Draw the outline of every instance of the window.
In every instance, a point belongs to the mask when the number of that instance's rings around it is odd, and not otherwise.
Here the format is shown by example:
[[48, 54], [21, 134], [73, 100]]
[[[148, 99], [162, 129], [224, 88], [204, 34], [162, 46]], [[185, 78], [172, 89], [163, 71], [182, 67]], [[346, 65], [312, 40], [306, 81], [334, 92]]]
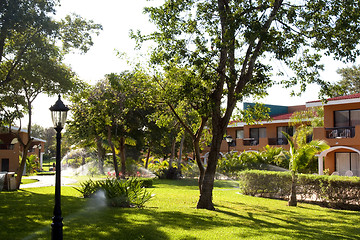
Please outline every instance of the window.
[[251, 128], [250, 131], [250, 138], [258, 139], [261, 138], [266, 138], [266, 128]]
[[346, 171], [350, 170], [352, 171], [354, 176], [359, 176], [360, 172], [360, 158], [358, 153], [335, 153], [335, 168], [338, 173], [339, 171], [339, 175], [345, 175]]
[[9, 170], [9, 159], [2, 159], [1, 162], [1, 167], [0, 171], [8, 172]]
[[239, 139], [243, 139], [244, 137], [244, 130], [242, 129], [240, 130], [236, 130], [236, 138]]
[[282, 132], [284, 132], [290, 135], [291, 136], [293, 136], [295, 131], [295, 128], [291, 126], [292, 127], [286, 126], [280, 126], [282, 127], [277, 127], [277, 138], [280, 139], [285, 139], [285, 137]]
[[360, 110], [351, 110], [350, 113], [350, 126], [353, 126], [360, 125]]
[[350, 115], [350, 111], [346, 110], [347, 111], [335, 111], [334, 114], [334, 127], [348, 127], [350, 123], [349, 124]]
[[348, 110], [334, 111], [334, 127], [347, 127], [351, 126], [360, 125], [360, 109], [355, 109], [357, 110]]

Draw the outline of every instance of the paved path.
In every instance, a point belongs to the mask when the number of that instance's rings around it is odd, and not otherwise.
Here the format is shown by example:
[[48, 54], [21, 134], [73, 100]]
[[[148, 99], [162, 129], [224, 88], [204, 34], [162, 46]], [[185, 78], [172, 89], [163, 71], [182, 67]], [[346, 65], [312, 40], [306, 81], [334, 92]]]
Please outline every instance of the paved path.
[[[25, 178], [30, 179], [35, 179], [40, 181], [32, 183], [26, 184], [24, 184], [20, 185], [20, 189], [29, 188], [43, 187], [50, 186], [55, 186], [55, 175], [45, 175], [41, 176], [30, 176]], [[75, 183], [78, 181], [76, 180], [71, 178], [65, 177], [61, 177], [61, 184], [62, 186], [66, 185], [70, 185]]]

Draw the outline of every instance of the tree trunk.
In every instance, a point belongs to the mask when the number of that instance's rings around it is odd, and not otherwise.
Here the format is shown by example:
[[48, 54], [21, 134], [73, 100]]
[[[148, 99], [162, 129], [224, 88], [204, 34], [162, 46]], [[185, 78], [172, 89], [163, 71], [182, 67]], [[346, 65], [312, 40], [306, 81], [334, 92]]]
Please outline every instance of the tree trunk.
[[98, 165], [100, 174], [105, 174], [104, 172], [103, 163], [104, 165], [105, 154], [105, 150], [102, 145], [101, 140], [100, 136], [99, 138], [98, 136], [96, 139], [97, 148], [98, 158]]
[[29, 143], [25, 145], [21, 144], [23, 149], [22, 154], [22, 158], [18, 169], [17, 170], [16, 175], [17, 173], [16, 180], [16, 189], [19, 189], [20, 187], [21, 181], [23, 174], [24, 169], [26, 162], [27, 157], [27, 153], [29, 149], [30, 143], [32, 142], [29, 142]]
[[213, 121], [213, 126], [220, 126], [218, 127], [213, 127], [213, 136], [212, 143], [209, 154], [208, 161], [203, 181], [201, 187], [201, 191], [199, 200], [197, 206], [197, 208], [201, 209], [216, 210], [212, 201], [212, 194], [214, 183], [215, 174], [220, 150], [221, 143], [222, 141], [225, 128], [220, 125], [214, 125], [214, 119]]
[[179, 170], [179, 172], [181, 172], [181, 168], [182, 156], [183, 146], [185, 138], [185, 134], [184, 133], [181, 139], [179, 153], [178, 163], [177, 165], [179, 166], [177, 166]]
[[113, 143], [111, 139], [111, 127], [109, 126], [107, 126], [108, 130], [108, 141], [111, 148], [113, 160], [114, 169], [115, 169], [116, 178], [118, 179], [119, 177], [119, 173], [117, 161], [116, 156], [115, 148]]
[[28, 123], [27, 136], [26, 143], [22, 140], [20, 135], [21, 129], [21, 125], [20, 123], [19, 129], [17, 133], [17, 138], [19, 142], [22, 147], [22, 157], [19, 168], [17, 171], [16, 182], [16, 188], [19, 189], [20, 187], [21, 181], [23, 174], [24, 169], [26, 162], [28, 151], [32, 142], [33, 139], [31, 137], [31, 131], [32, 117], [31, 119], [32, 113], [31, 102], [28, 98], [27, 100], [28, 108]]
[[145, 165], [145, 169], [148, 169], [148, 165], [151, 151], [151, 147], [149, 146], [146, 159]]
[[120, 151], [121, 167], [121, 178], [125, 178], [126, 170], [126, 165], [125, 148], [125, 139], [126, 138], [122, 137], [120, 139]]
[[176, 145], [176, 138], [175, 136], [172, 142], [171, 153], [171, 154], [169, 162], [169, 169], [172, 168], [173, 161], [175, 157]]
[[291, 192], [289, 197], [288, 206], [297, 206], [296, 188], [297, 180], [297, 176], [295, 172], [296, 171], [292, 171], [292, 177]]
[[198, 183], [200, 194], [202, 193], [202, 186], [204, 178], [205, 173], [205, 169], [200, 157], [200, 150], [199, 141], [196, 140], [198, 139], [194, 139], [193, 141], [195, 154], [195, 159], [199, 169], [199, 178]]

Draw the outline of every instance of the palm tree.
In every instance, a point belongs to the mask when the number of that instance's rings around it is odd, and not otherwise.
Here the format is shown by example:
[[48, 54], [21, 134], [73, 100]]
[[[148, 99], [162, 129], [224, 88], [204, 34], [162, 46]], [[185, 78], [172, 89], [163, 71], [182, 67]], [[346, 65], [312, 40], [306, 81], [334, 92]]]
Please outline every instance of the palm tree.
[[292, 177], [291, 192], [289, 197], [288, 206], [297, 206], [296, 191], [297, 173], [300, 165], [305, 163], [311, 159], [316, 154], [329, 148], [329, 147], [325, 141], [314, 140], [309, 143], [300, 145], [298, 144], [296, 149], [295, 144], [293, 140], [287, 133], [283, 132], [284, 135], [287, 139], [289, 143], [290, 147], [289, 153], [290, 155], [290, 164], [289, 168], [291, 172]]

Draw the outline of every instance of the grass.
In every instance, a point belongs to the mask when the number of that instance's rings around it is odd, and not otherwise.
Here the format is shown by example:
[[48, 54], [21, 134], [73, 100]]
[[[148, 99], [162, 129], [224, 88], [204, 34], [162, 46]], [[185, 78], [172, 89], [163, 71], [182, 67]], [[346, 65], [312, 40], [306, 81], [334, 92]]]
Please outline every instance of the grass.
[[[322, 208], [315, 205], [301, 204], [297, 207], [287, 207], [285, 201], [257, 198], [238, 194], [237, 183], [226, 181], [217, 181], [214, 190], [214, 202], [218, 211], [199, 210], [195, 208], [199, 195], [196, 180], [182, 180], [178, 181], [162, 180], [156, 180], [153, 188], [149, 189], [156, 196], [147, 203], [145, 209], [125, 209], [104, 207], [97, 199], [85, 199], [79, 198], [79, 193], [71, 187], [62, 187], [62, 213], [64, 225], [64, 239], [127, 239], [131, 240], [148, 239], [164, 240], [177, 239], [308, 239], [359, 239], [360, 233], [360, 213]], [[15, 192], [0, 192], [0, 227], [1, 239], [50, 239], [50, 229], [54, 198], [54, 187], [49, 187], [23, 190]]]
[[21, 180], [21, 184], [27, 184], [37, 182], [39, 181], [36, 179], [32, 179], [24, 178], [24, 176]]

